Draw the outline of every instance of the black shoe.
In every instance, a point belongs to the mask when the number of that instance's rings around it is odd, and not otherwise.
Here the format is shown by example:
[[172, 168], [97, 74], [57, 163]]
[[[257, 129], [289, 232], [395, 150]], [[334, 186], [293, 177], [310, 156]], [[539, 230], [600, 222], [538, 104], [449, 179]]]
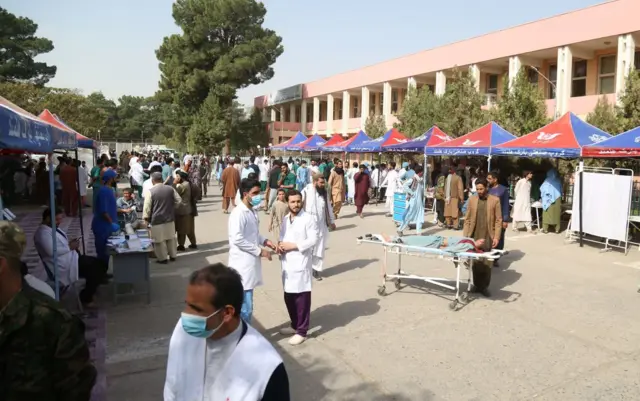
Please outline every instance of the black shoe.
[[478, 292], [483, 296], [487, 298], [490, 298], [491, 296], [491, 294], [489, 290], [488, 289], [484, 289]]
[[168, 260], [164, 260], [162, 261], [156, 261], [156, 263], [160, 264], [164, 264], [164, 265], [168, 264], [169, 261]]
[[198, 248], [196, 244], [191, 244], [187, 247], [190, 249], [198, 249]]
[[315, 270], [313, 270], [313, 274], [312, 272], [314, 279], [316, 279], [317, 281], [321, 281], [324, 279], [321, 276], [320, 272], [319, 272]]
[[494, 268], [498, 268], [499, 266], [498, 259], [497, 259], [493, 261], [493, 266]]
[[170, 257], [169, 260], [171, 262], [175, 262], [176, 260], [176, 258], [174, 258]]
[[179, 245], [178, 247], [177, 245], [177, 251], [185, 251], [185, 247], [183, 245]]

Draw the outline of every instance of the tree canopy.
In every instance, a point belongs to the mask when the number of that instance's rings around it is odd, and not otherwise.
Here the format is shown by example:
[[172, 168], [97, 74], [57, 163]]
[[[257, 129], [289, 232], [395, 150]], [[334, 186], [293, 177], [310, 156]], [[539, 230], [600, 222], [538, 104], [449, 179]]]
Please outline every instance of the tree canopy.
[[439, 121], [440, 106], [439, 99], [426, 85], [420, 88], [410, 87], [399, 114], [397, 116], [398, 122], [394, 126], [409, 138], [414, 138], [419, 136], [434, 125], [438, 125]]
[[[448, 134], [455, 137], [461, 136], [489, 122], [490, 118], [489, 114], [482, 109], [484, 99], [482, 94], [477, 91], [474, 79], [470, 74], [462, 73], [459, 69], [455, 69], [452, 78], [447, 80], [447, 85], [445, 93], [440, 99], [439, 114], [439, 127]], [[425, 129], [431, 128], [427, 125]]]
[[56, 66], [50, 66], [43, 62], [36, 62], [35, 57], [41, 54], [48, 53], [54, 49], [52, 41], [48, 39], [35, 36], [38, 26], [35, 22], [28, 18], [16, 16], [0, 6], [0, 82], [5, 81], [30, 82], [39, 85], [47, 83], [56, 73]]
[[383, 136], [387, 132], [387, 128], [384, 116], [380, 115], [369, 115], [366, 120], [364, 130], [369, 137], [373, 139]]

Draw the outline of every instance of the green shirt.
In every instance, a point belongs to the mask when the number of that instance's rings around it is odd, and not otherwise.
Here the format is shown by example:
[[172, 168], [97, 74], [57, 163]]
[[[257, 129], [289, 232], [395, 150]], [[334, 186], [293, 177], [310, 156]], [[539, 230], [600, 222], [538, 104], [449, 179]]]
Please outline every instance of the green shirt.
[[[284, 179], [282, 185], [285, 186], [293, 185], [295, 188], [296, 180], [296, 175], [292, 173], [290, 171]], [[282, 172], [279, 177], [280, 180], [282, 177]]]

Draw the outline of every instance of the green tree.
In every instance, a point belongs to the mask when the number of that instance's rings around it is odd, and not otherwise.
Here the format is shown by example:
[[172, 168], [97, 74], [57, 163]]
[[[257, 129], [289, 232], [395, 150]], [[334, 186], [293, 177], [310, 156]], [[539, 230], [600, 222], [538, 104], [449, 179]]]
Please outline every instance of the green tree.
[[593, 111], [587, 115], [586, 121], [590, 124], [606, 132], [614, 135], [622, 131], [623, 122], [616, 107], [608, 101], [606, 95], [599, 98]]
[[411, 87], [408, 92], [400, 112], [397, 116], [398, 122], [394, 126], [408, 137], [413, 138], [418, 137], [434, 125], [437, 125], [439, 116], [440, 98], [425, 86], [419, 89]]
[[[227, 130], [217, 129], [209, 133], [212, 137], [208, 142], [229, 139], [233, 102], [237, 90], [250, 85], [259, 84], [271, 78], [274, 73], [272, 66], [283, 51], [280, 38], [274, 31], [262, 27], [266, 13], [264, 4], [255, 0], [177, 0], [173, 6], [173, 16], [182, 33], [166, 37], [156, 53], [161, 69], [160, 99], [171, 102], [183, 109], [182, 114], [203, 116], [212, 113], [225, 119]], [[218, 125], [214, 122], [199, 121], [197, 116], [192, 124], [196, 125], [192, 134], [198, 136], [209, 135], [201, 129], [208, 124]], [[215, 110], [212, 101], [217, 101], [219, 110]]]
[[508, 131], [517, 136], [521, 136], [531, 132], [545, 125], [549, 122], [544, 95], [537, 85], [529, 82], [525, 69], [521, 68], [513, 82], [513, 87], [509, 88], [508, 79], [505, 78], [505, 82], [503, 95], [498, 101], [497, 106], [489, 112], [494, 121], [495, 121]]
[[440, 100], [439, 115], [439, 121], [438, 126], [446, 133], [454, 137], [463, 135], [487, 123], [490, 119], [488, 113], [482, 110], [483, 101], [483, 97], [476, 89], [474, 78], [469, 74], [464, 74], [459, 70], [455, 68], [452, 79], [448, 80], [445, 93]]
[[240, 107], [234, 110], [241, 111], [234, 118], [234, 131], [231, 137], [231, 149], [233, 153], [257, 149], [257, 146], [266, 147], [269, 142], [269, 134], [263, 121], [262, 111], [254, 107], [249, 114], [245, 114], [244, 108]]
[[384, 116], [380, 115], [374, 115], [372, 114], [367, 117], [365, 124], [364, 131], [370, 138], [374, 139], [382, 136], [388, 131], [385, 120]]
[[48, 39], [35, 36], [38, 26], [35, 22], [28, 18], [16, 16], [0, 6], [0, 81], [30, 82], [39, 85], [47, 83], [56, 73], [56, 66], [50, 66], [43, 62], [36, 62], [35, 57], [41, 54], [48, 53], [54, 49], [52, 41]]
[[621, 120], [621, 127], [623, 131], [629, 130], [640, 126], [640, 71], [633, 69], [626, 80], [625, 88], [619, 99], [618, 115]]
[[215, 149], [219, 149], [221, 141], [227, 134], [231, 127], [226, 121], [232, 121], [231, 115], [231, 109], [223, 109], [218, 98], [211, 92], [198, 112], [195, 116], [187, 134], [189, 149], [201, 149], [207, 151]]

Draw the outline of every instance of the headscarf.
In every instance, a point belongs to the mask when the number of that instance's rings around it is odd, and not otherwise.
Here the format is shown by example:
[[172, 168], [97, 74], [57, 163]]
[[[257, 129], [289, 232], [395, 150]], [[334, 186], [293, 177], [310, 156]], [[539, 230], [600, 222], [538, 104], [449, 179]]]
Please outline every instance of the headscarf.
[[403, 162], [402, 164], [402, 168], [407, 169], [409, 165], [409, 163], [407, 162]]
[[547, 210], [557, 199], [561, 197], [562, 191], [562, 184], [557, 172], [555, 169], [552, 169], [547, 172], [547, 177], [543, 183], [540, 188], [542, 204], [543, 210]]

